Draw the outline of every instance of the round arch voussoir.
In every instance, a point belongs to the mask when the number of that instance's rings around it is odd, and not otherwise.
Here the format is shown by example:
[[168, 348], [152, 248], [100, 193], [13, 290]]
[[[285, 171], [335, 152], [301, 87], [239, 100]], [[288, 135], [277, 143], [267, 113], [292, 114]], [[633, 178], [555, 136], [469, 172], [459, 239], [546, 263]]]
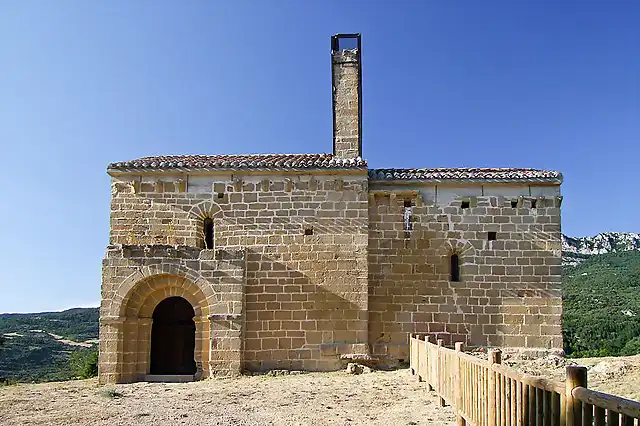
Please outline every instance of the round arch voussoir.
[[135, 313], [138, 305], [143, 303], [150, 295], [158, 296], [157, 289], [163, 289], [168, 294], [181, 291], [189, 295], [188, 300], [192, 303], [206, 305], [208, 299], [217, 299], [210, 283], [197, 272], [188, 267], [171, 264], [163, 263], [161, 264], [149, 265], [135, 271], [125, 279], [118, 287], [109, 309], [109, 316], [115, 316], [119, 317], [128, 316]]
[[201, 220], [208, 218], [215, 219], [222, 216], [223, 212], [219, 205], [214, 202], [210, 200], [206, 200], [193, 206], [190, 210], [189, 215], [194, 218]]
[[455, 239], [451, 239], [445, 241], [437, 250], [437, 254], [441, 256], [450, 256], [454, 254], [464, 257], [471, 255], [475, 252], [475, 247], [467, 240]]
[[161, 301], [169, 297], [181, 297], [188, 301], [193, 308], [196, 317], [207, 316], [209, 309], [204, 294], [198, 289], [193, 288], [195, 285], [189, 282], [182, 287], [163, 287], [156, 289], [141, 300], [132, 301], [127, 307], [127, 316], [136, 316], [140, 318], [151, 318], [156, 307]]

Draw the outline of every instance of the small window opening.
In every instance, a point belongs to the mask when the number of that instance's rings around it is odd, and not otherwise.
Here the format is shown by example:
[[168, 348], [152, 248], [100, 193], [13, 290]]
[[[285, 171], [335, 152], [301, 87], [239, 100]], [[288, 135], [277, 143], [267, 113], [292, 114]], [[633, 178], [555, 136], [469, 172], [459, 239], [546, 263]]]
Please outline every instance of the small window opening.
[[[412, 221], [411, 223], [412, 210], [411, 201], [405, 201], [405, 204], [403, 218], [403, 225], [404, 231], [411, 231], [412, 229]], [[408, 207], [407, 203], [409, 203]]]
[[459, 282], [460, 280], [460, 273], [459, 258], [457, 254], [453, 254], [450, 258], [450, 281], [455, 282]]
[[313, 228], [305, 228], [304, 233], [304, 235], [313, 235]]
[[410, 200], [405, 200], [404, 202], [404, 206], [405, 208], [410, 207], [412, 207], [412, 201]]
[[489, 231], [488, 234], [488, 239], [489, 241], [493, 241], [497, 240], [497, 232], [493, 231]]
[[206, 218], [204, 221], [204, 230], [203, 228], [204, 235], [205, 249], [214, 249], [214, 229], [213, 220], [210, 218]]
[[217, 197], [218, 199], [222, 199], [224, 197], [224, 193], [220, 192], [218, 194], [217, 192]]
[[518, 201], [516, 200], [511, 200], [511, 207], [513, 208], [517, 208], [518, 204]]
[[531, 208], [534, 209], [537, 207], [537, 201], [536, 199], [532, 199], [531, 202]]
[[464, 209], [468, 209], [470, 206], [470, 202], [468, 201], [462, 201], [461, 204], [461, 208]]

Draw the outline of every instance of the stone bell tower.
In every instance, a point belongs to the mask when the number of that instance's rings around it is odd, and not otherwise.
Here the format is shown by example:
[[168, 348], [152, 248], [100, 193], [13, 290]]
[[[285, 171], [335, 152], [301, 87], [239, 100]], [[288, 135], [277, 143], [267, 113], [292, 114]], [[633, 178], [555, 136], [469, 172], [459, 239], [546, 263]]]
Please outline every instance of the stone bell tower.
[[362, 84], [361, 61], [361, 34], [338, 34], [331, 37], [332, 75], [333, 139], [333, 154], [339, 158], [349, 158], [362, 157]]

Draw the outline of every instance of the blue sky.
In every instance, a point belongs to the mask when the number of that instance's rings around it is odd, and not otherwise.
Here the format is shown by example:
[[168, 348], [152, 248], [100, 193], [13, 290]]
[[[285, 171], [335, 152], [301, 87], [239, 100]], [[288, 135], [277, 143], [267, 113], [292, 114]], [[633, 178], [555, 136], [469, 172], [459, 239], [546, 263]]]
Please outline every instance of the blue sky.
[[363, 38], [363, 152], [371, 167], [530, 167], [561, 170], [564, 175], [563, 232], [576, 237], [606, 231], [639, 232], [638, 143], [640, 136], [640, 1], [541, 0], [384, 2], [380, 1], [92, 1], [28, 2], [15, 0], [0, 2], [0, 141], [2, 148], [0, 230], [0, 312], [38, 311], [97, 305], [100, 295], [101, 262], [108, 239], [110, 188], [106, 164], [153, 154], [331, 152], [330, 34], [361, 31]]

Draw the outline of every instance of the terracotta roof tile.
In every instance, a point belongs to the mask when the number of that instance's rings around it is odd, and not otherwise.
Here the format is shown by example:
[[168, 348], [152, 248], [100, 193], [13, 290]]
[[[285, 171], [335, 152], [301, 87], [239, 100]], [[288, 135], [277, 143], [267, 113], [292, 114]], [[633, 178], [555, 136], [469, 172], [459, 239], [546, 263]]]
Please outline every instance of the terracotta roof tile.
[[[345, 159], [337, 158], [330, 154], [248, 154], [244, 155], [182, 155], [145, 157], [131, 161], [111, 163], [107, 169], [111, 171], [158, 171], [181, 170], [210, 170], [259, 169], [277, 170], [300, 169], [366, 169], [367, 165], [366, 161], [360, 158]], [[418, 169], [368, 169], [369, 178], [374, 181], [408, 180], [431, 181], [443, 181], [530, 182], [541, 182], [562, 183], [561, 172], [521, 168], [420, 168]]]
[[330, 154], [248, 154], [246, 155], [185, 155], [145, 157], [131, 161], [112, 163], [108, 165], [108, 170], [150, 170], [195, 169], [199, 170], [222, 169], [366, 169], [366, 161], [360, 158], [345, 159], [337, 158]]
[[562, 174], [556, 171], [552, 171], [522, 168], [421, 168], [419, 169], [369, 169], [369, 178], [372, 180], [415, 180], [438, 181], [476, 181], [499, 182], [511, 182], [515, 181], [530, 182], [543, 182], [562, 183]]

